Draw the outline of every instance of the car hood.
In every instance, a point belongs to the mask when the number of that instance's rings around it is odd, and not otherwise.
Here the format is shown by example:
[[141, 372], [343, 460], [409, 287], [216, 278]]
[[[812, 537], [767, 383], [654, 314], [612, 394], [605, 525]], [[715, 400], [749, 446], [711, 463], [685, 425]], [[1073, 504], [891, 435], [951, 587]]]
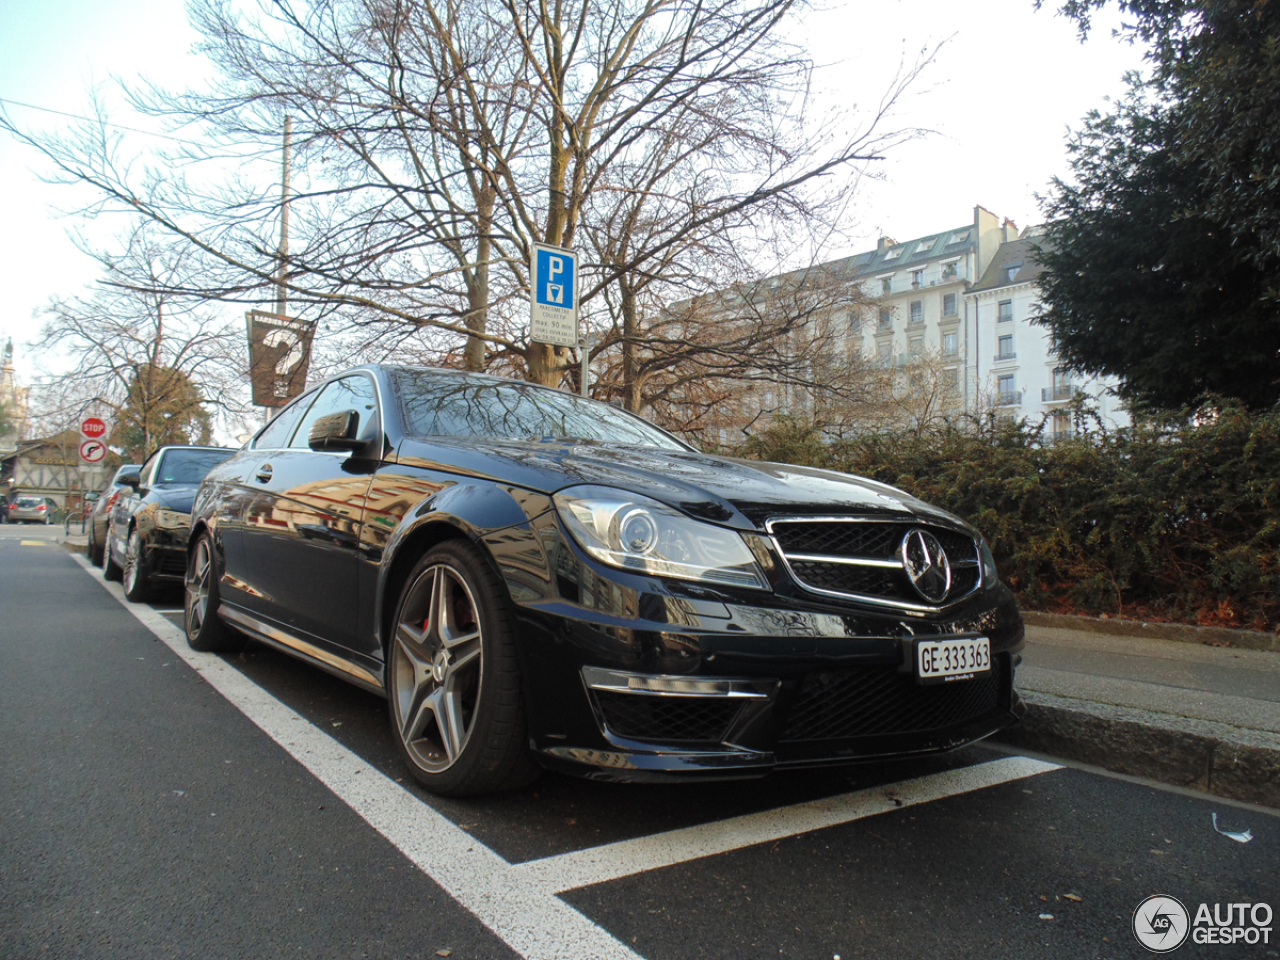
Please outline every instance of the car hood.
[[767, 518], [785, 515], [885, 515], [938, 519], [958, 525], [958, 519], [897, 489], [864, 478], [812, 468], [715, 456], [693, 452], [577, 441], [512, 441], [471, 438], [434, 438], [430, 440], [405, 439], [396, 458], [404, 464], [481, 477], [547, 493], [578, 484], [596, 484], [616, 487], [657, 499], [702, 519], [743, 529], [760, 529]]

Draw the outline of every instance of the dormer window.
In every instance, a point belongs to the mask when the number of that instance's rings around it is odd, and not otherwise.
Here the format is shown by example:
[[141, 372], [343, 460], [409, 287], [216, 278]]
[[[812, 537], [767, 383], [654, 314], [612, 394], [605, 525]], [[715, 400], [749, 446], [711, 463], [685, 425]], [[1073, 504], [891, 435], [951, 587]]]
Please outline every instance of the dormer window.
[[1004, 269], [1006, 274], [1006, 282], [1011, 283], [1015, 281], [1023, 266], [1022, 262], [1018, 262], [1007, 265]]
[[887, 251], [885, 255], [885, 260], [890, 261], [895, 260], [900, 257], [905, 248], [902, 246], [898, 246]]

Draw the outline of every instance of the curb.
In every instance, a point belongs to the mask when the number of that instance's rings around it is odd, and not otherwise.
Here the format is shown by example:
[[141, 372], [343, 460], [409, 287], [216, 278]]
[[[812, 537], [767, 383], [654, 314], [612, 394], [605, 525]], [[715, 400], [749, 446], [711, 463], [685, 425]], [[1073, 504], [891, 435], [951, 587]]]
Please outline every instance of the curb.
[[1163, 623], [1045, 613], [1023, 610], [1024, 623], [1030, 626], [1078, 630], [1102, 634], [1160, 639], [1274, 652], [1280, 652], [1280, 634], [1250, 630], [1215, 627], [1204, 627], [1181, 624]]
[[1064, 757], [1125, 774], [1147, 778], [1239, 801], [1280, 809], [1280, 735], [1212, 722], [1028, 691], [1020, 695], [1028, 710], [1022, 722], [997, 734], [994, 739], [1009, 745]]
[[88, 556], [88, 547], [87, 543], [80, 543], [67, 540], [62, 540], [58, 542], [65, 550], [71, 553], [77, 553]]

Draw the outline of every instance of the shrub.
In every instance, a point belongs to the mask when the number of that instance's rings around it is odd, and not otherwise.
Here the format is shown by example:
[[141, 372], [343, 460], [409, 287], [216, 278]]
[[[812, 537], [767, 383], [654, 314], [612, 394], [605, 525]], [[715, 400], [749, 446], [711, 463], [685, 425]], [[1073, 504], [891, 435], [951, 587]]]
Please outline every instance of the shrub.
[[[1272, 629], [1280, 626], [1280, 409], [1257, 415], [1218, 400], [1172, 415], [1144, 418], [1136, 427], [1112, 434], [1093, 427], [1082, 437], [1047, 443], [1041, 426], [972, 418], [920, 434], [871, 434], [827, 443], [813, 426], [787, 419], [749, 440], [737, 453], [748, 458], [806, 464], [866, 476], [902, 489], [969, 520], [990, 542], [1003, 577], [1026, 608]], [[1076, 408], [1078, 423], [1091, 424], [1089, 410]]]

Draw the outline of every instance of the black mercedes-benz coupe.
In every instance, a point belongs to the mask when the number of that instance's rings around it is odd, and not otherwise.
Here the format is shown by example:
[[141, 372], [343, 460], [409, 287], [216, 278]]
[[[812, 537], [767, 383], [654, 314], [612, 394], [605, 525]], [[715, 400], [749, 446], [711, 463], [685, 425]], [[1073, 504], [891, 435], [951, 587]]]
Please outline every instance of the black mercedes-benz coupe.
[[1013, 596], [999, 581], [989, 549], [978, 533], [958, 519], [888, 486], [833, 472], [705, 455], [628, 412], [552, 389], [492, 377], [423, 368], [368, 366], [344, 372], [295, 399], [240, 452], [208, 473], [193, 506], [186, 580], [186, 631], [195, 650], [229, 650], [247, 635], [386, 697], [396, 744], [413, 775], [432, 792], [461, 795], [518, 787], [544, 767], [617, 780], [758, 776], [779, 768], [839, 764], [956, 748], [1013, 723], [1022, 710], [1011, 681], [1024, 630]]

